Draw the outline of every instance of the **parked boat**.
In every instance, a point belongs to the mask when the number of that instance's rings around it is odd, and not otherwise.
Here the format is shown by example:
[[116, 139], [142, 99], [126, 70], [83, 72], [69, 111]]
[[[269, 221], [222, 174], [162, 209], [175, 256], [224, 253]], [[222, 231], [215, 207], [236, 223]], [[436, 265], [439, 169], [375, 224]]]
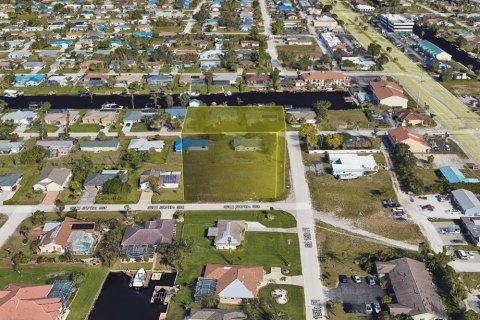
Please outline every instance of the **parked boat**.
[[123, 106], [121, 106], [116, 103], [111, 102], [107, 102], [103, 104], [102, 103], [101, 109], [104, 110], [116, 110], [123, 109]]
[[147, 274], [144, 268], [140, 268], [131, 279], [131, 281], [130, 286], [134, 288], [140, 288], [144, 287], [147, 276]]
[[7, 97], [11, 97], [15, 98], [13, 97], [23, 96], [24, 94], [24, 92], [23, 91], [15, 90], [10, 90], [6, 89], [8, 90], [4, 90], [4, 96]]

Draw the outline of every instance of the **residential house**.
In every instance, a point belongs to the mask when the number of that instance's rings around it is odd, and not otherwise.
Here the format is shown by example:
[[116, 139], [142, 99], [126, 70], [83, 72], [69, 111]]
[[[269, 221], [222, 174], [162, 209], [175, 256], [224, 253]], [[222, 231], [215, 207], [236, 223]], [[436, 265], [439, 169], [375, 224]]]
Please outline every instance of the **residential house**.
[[432, 149], [429, 144], [424, 137], [420, 135], [415, 133], [408, 129], [402, 126], [389, 130], [387, 136], [391, 143], [394, 145], [398, 143], [403, 143], [409, 146], [410, 151], [414, 153], [423, 153], [428, 152]]
[[82, 79], [80, 83], [84, 86], [90, 87], [99, 86], [106, 86], [108, 83], [108, 75], [104, 74], [87, 73]]
[[218, 74], [213, 74], [212, 84], [214, 85], [221, 86], [225, 86], [232, 85], [236, 84], [236, 79], [237, 81], [238, 75], [235, 73], [222, 73]]
[[350, 78], [345, 74], [341, 72], [329, 71], [315, 71], [313, 72], [308, 72], [301, 75], [301, 78], [304, 80], [305, 84], [321, 89], [328, 89], [341, 88], [346, 87], [350, 85]]
[[247, 320], [248, 318], [246, 314], [241, 310], [234, 310], [212, 309], [190, 309], [190, 315], [186, 317], [186, 320]]
[[317, 120], [317, 116], [315, 112], [314, 111], [310, 109], [306, 109], [302, 110], [301, 109], [297, 109], [295, 110], [290, 110], [286, 112], [287, 116], [291, 116], [294, 120], [295, 122], [300, 123], [315, 124]]
[[139, 181], [139, 186], [141, 190], [147, 190], [151, 189], [150, 182], [152, 178], [157, 178], [158, 188], [178, 188], [181, 174], [182, 173], [178, 171], [174, 172], [166, 172], [157, 170], [153, 168], [151, 168], [144, 171], [140, 174]]
[[130, 127], [137, 123], [140, 123], [142, 120], [144, 116], [144, 114], [140, 111], [134, 110], [130, 110], [128, 111], [127, 111], [122, 120], [122, 125], [126, 127]]
[[30, 57], [32, 53], [30, 51], [14, 50], [8, 53], [8, 58], [11, 59], [25, 59]]
[[381, 81], [370, 82], [370, 87], [372, 91], [375, 103], [392, 107], [396, 107], [407, 108], [408, 98], [404, 94], [403, 90], [397, 83], [383, 80]]
[[8, 192], [13, 191], [17, 189], [21, 180], [23, 176], [21, 173], [6, 173], [8, 174], [0, 175], [0, 191], [4, 192]]
[[209, 141], [205, 139], [188, 139], [184, 138], [182, 139], [177, 139], [175, 142], [174, 148], [176, 152], [185, 151], [208, 151]]
[[232, 143], [232, 147], [233, 147], [235, 151], [243, 151], [241, 152], [250, 151], [261, 151], [262, 149], [262, 139], [258, 137], [253, 137], [249, 138], [244, 136], [237, 136], [233, 139]]
[[315, 17], [312, 22], [313, 26], [316, 28], [320, 28], [324, 29], [331, 30], [335, 29], [338, 25], [337, 21], [333, 18], [329, 16], [322, 16], [320, 17]]
[[45, 123], [48, 124], [59, 126], [66, 126], [67, 122], [71, 124], [75, 123], [78, 119], [79, 115], [79, 111], [75, 110], [58, 109], [56, 110], [49, 110], [45, 115]]
[[[10, 284], [0, 291], [0, 319], [12, 320], [29, 319], [34, 315], [35, 320], [61, 320], [65, 315], [64, 313], [66, 305], [71, 296], [71, 292], [59, 292], [53, 289], [59, 285], [55, 284], [36, 285], [20, 284]], [[70, 288], [74, 286], [72, 284]]]
[[461, 212], [467, 216], [480, 216], [480, 202], [474, 193], [468, 190], [464, 189], [458, 189], [451, 192], [452, 196], [452, 204], [461, 211]]
[[86, 112], [82, 119], [82, 123], [89, 124], [100, 124], [106, 126], [112, 125], [116, 122], [118, 114], [116, 111], [104, 110], [99, 110], [91, 109]]
[[8, 113], [2, 116], [2, 122], [6, 122], [10, 121], [17, 125], [24, 126], [29, 126], [35, 119], [37, 115], [36, 112], [29, 110], [16, 110], [16, 111]]
[[175, 232], [175, 220], [171, 219], [156, 219], [158, 220], [148, 221], [142, 226], [135, 224], [129, 225], [125, 230], [123, 238], [121, 242], [121, 249], [123, 254], [130, 258], [138, 258], [148, 256], [152, 256], [159, 244], [164, 243], [170, 244], [172, 242]]
[[34, 191], [53, 192], [58, 192], [63, 190], [68, 184], [72, 176], [72, 171], [67, 168], [46, 168], [42, 170], [33, 187]]
[[136, 139], [131, 139], [129, 143], [128, 148], [129, 149], [137, 151], [150, 151], [161, 152], [163, 149], [164, 145], [164, 141], [160, 140], [149, 140], [145, 138], [140, 138]]
[[260, 43], [259, 41], [253, 40], [242, 40], [240, 41], [240, 45], [242, 48], [253, 47], [259, 47]]
[[8, 140], [0, 140], [0, 154], [14, 154], [18, 153], [22, 151], [24, 147], [24, 142], [22, 141], [16, 142]]
[[378, 167], [373, 155], [361, 156], [354, 154], [348, 154], [346, 153], [342, 154], [338, 153], [328, 153], [329, 161], [332, 167], [332, 173], [336, 178], [343, 179], [354, 179], [365, 175], [374, 172], [378, 171]]
[[173, 78], [171, 75], [167, 74], [151, 74], [146, 77], [146, 79], [147, 85], [152, 86], [166, 86], [170, 84]]
[[410, 109], [404, 109], [400, 111], [395, 113], [395, 116], [402, 126], [415, 126], [420, 125], [420, 126], [424, 124], [424, 117], [420, 114], [414, 110]]
[[53, 75], [48, 78], [46, 82], [46, 86], [54, 86], [63, 87], [75, 85], [81, 78], [81, 74], [70, 74], [66, 75]]
[[94, 189], [101, 190], [106, 182], [119, 177], [122, 182], [126, 182], [128, 179], [128, 170], [103, 170], [98, 173], [93, 173], [87, 176], [84, 182], [83, 187], [88, 190], [89, 188]]
[[165, 112], [169, 114], [172, 119], [178, 119], [176, 118], [183, 119], [184, 119], [186, 115], [187, 108], [177, 107], [173, 107], [175, 108], [168, 108], [164, 109]]
[[240, 304], [243, 299], [252, 299], [257, 297], [259, 289], [262, 283], [264, 274], [263, 268], [259, 266], [235, 265], [208, 264], [205, 269], [203, 277], [199, 278], [196, 285], [194, 297], [197, 302], [204, 296], [211, 293], [219, 295], [220, 303], [233, 304]]
[[40, 253], [45, 254], [49, 254], [53, 253], [58, 254], [62, 254], [68, 251], [69, 253], [77, 255], [82, 254], [92, 254], [94, 250], [98, 237], [98, 236], [95, 230], [95, 222], [81, 221], [72, 218], [66, 217], [63, 222], [52, 221], [45, 223], [40, 239], [39, 246]]
[[248, 224], [244, 221], [238, 220], [218, 220], [216, 226], [208, 229], [207, 235], [209, 238], [213, 238], [213, 242], [216, 249], [229, 250], [235, 250], [244, 241], [245, 233]]
[[119, 149], [120, 143], [118, 139], [116, 138], [110, 138], [112, 139], [102, 140], [81, 140], [80, 143], [80, 151], [98, 152], [115, 151]]
[[45, 148], [49, 157], [59, 157], [64, 156], [70, 153], [73, 148], [73, 144], [74, 145], [72, 140], [40, 140], [36, 142], [37, 147], [38, 146]]
[[419, 261], [408, 258], [401, 258], [384, 262], [375, 262], [376, 270], [379, 278], [385, 277], [388, 281], [390, 288], [395, 295], [392, 303], [387, 305], [389, 312], [393, 315], [406, 315], [410, 316], [415, 320], [430, 320], [447, 319], [447, 312], [437, 292], [431, 276], [424, 263]]
[[266, 87], [268, 86], [270, 82], [270, 78], [268, 75], [254, 74], [248, 74], [246, 75], [245, 76], [245, 81], [247, 85], [258, 87]]
[[16, 75], [15, 76], [15, 82], [14, 86], [17, 87], [22, 87], [37, 86], [41, 84], [45, 79], [45, 75], [43, 74], [18, 74]]

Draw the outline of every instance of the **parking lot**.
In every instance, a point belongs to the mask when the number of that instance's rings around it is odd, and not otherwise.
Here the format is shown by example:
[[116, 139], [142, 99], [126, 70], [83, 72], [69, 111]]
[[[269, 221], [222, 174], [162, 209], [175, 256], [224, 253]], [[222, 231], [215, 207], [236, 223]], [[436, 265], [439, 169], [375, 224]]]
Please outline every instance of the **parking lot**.
[[460, 259], [456, 253], [455, 250], [448, 250], [447, 253], [451, 255], [455, 258], [455, 260], [460, 262], [463, 263], [476, 263], [476, 264], [480, 263], [480, 252], [477, 250], [464, 250], [467, 254], [468, 258], [466, 259]]
[[365, 304], [370, 304], [374, 302], [379, 302], [386, 293], [387, 292], [377, 284], [372, 286], [367, 284], [365, 277], [362, 277], [362, 282], [358, 284], [353, 282], [351, 278], [349, 278], [347, 283], [339, 283], [338, 287], [330, 290], [328, 293], [329, 298], [338, 300], [343, 302], [345, 311], [353, 313], [365, 313]]
[[[458, 224], [457, 226], [453, 221], [451, 222], [432, 222], [432, 223], [439, 234], [444, 244], [445, 245], [449, 246], [454, 245], [467, 245], [468, 243], [464, 237], [460, 229], [460, 233], [453, 233], [448, 231], [449, 227], [455, 226], [459, 228]], [[447, 229], [447, 232], [443, 233], [442, 233], [441, 229]]]
[[[421, 197], [412, 197], [413, 201], [412, 204], [418, 208], [418, 212], [420, 212], [427, 217], [438, 218], [457, 219], [464, 215], [457, 213], [453, 213], [450, 211], [454, 208], [449, 200], [447, 200], [442, 202], [438, 201], [435, 194], [431, 195], [425, 195]], [[422, 209], [422, 206], [432, 205], [433, 209], [434, 210]]]

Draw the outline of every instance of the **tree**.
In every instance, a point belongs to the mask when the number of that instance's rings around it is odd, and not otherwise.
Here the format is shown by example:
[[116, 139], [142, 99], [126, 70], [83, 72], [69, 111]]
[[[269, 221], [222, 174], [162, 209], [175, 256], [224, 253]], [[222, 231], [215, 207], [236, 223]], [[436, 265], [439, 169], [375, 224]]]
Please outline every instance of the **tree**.
[[384, 295], [381, 300], [382, 304], [391, 304], [392, 302], [392, 298], [388, 295]]
[[103, 193], [108, 194], [118, 194], [123, 193], [127, 191], [127, 187], [128, 185], [122, 181], [119, 177], [116, 177], [112, 179], [105, 182], [103, 186]]
[[33, 225], [42, 225], [46, 222], [46, 218], [45, 213], [46, 212], [38, 210], [34, 212], [33, 212], [31, 216], [31, 221]]
[[427, 158], [427, 164], [430, 168], [432, 166], [435, 158], [434, 155], [429, 155]]
[[323, 142], [327, 147], [328, 148], [333, 150], [338, 149], [342, 147], [344, 142], [344, 139], [342, 135], [337, 133], [333, 133], [335, 134], [328, 134], [324, 136]]
[[382, 66], [387, 63], [389, 62], [389, 58], [384, 54], [381, 54], [377, 59], [377, 65], [378, 63], [381, 67]]
[[169, 108], [173, 106], [174, 104], [174, 100], [172, 96], [171, 95], [167, 95], [165, 98], [166, 104], [168, 108], [169, 106]]
[[[181, 93], [178, 98], [181, 106], [186, 107], [189, 105], [190, 100], [190, 96], [188, 94], [184, 93]], [[208, 89], [208, 86], [207, 87]]]
[[313, 104], [313, 108], [316, 113], [318, 118], [322, 120], [326, 119], [327, 117], [327, 111], [332, 105], [332, 103], [330, 101], [326, 100], [319, 100]]
[[20, 162], [23, 164], [32, 164], [41, 163], [41, 162], [44, 158], [46, 154], [46, 152], [44, 148], [40, 146], [35, 146], [31, 148], [24, 151], [20, 156]]
[[284, 30], [284, 24], [283, 20], [279, 19], [278, 19], [271, 25], [272, 33], [275, 35], [283, 34]]
[[381, 46], [379, 44], [375, 43], [370, 43], [368, 46], [367, 50], [368, 54], [372, 56], [372, 57], [376, 57], [380, 54], [381, 50]]
[[274, 68], [271, 72], [269, 76], [270, 76], [270, 80], [272, 84], [272, 86], [274, 90], [278, 90], [278, 89], [280, 85], [280, 70], [276, 68]]
[[156, 176], [151, 176], [149, 180], [149, 186], [152, 191], [157, 192], [158, 192], [159, 188], [159, 178]]
[[215, 293], [212, 292], [202, 296], [200, 303], [203, 309], [204, 308], [217, 308], [218, 304], [219, 304], [220, 300], [219, 296]]
[[47, 132], [45, 129], [45, 116], [47, 112], [51, 107], [51, 106], [50, 102], [43, 102], [40, 106], [39, 115], [40, 113], [40, 123], [41, 121], [40, 130], [40, 139], [43, 140], [46, 138], [47, 138]]
[[58, 199], [55, 200], [55, 205], [58, 209], [61, 214], [65, 208], [65, 204], [62, 200]]
[[313, 124], [303, 124], [301, 127], [299, 132], [302, 137], [306, 139], [307, 143], [310, 147], [312, 147], [316, 146], [318, 142], [317, 127]]
[[213, 74], [209, 71], [205, 71], [207, 72], [204, 72], [205, 81], [207, 88], [207, 94], [210, 93], [210, 88], [213, 83]]
[[190, 253], [192, 249], [193, 243], [191, 239], [178, 239], [180, 240], [175, 240], [170, 244], [160, 244], [157, 248], [157, 252], [161, 254], [164, 261], [169, 264], [173, 266], [178, 270], [182, 270], [183, 266], [182, 264], [184, 259], [186, 255]]
[[82, 283], [85, 279], [86, 276], [84, 272], [80, 271], [73, 271], [71, 275], [70, 274], [70, 279], [74, 282], [75, 286], [77, 286]]

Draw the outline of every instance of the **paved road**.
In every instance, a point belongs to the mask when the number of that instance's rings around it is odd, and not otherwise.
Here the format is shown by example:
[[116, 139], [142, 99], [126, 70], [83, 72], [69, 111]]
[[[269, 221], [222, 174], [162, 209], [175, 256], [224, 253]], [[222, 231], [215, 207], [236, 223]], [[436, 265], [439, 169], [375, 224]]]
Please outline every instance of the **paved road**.
[[[321, 276], [316, 237], [315, 232], [315, 223], [309, 189], [305, 176], [305, 170], [302, 157], [300, 143], [300, 138], [297, 132], [287, 132], [287, 141], [291, 174], [291, 182], [295, 203], [295, 209], [291, 211], [295, 214], [297, 221], [297, 226], [300, 246], [300, 250], [302, 269], [302, 273], [304, 276], [304, 285], [305, 303], [307, 319], [313, 319], [313, 309], [312, 300], [318, 300], [323, 306], [326, 301], [323, 287], [321, 281]], [[307, 229], [310, 234], [311, 240], [311, 248], [305, 246], [304, 234]]]
[[457, 272], [473, 272], [477, 273], [480, 272], [480, 262], [474, 262], [466, 261], [456, 260], [449, 263], [449, 265], [453, 267]]
[[206, 1], [207, 0], [202, 0], [196, 7], [192, 13], [191, 17], [188, 21], [184, 29], [183, 33], [186, 34], [190, 34], [193, 27], [196, 22], [193, 18], [194, 15], [199, 12], [201, 8]]
[[264, 31], [263, 33], [267, 38], [267, 52], [271, 58], [271, 63], [272, 69], [276, 68], [280, 70], [283, 75], [285, 70], [279, 62], [278, 59], [278, 53], [275, 44], [275, 38], [272, 33], [271, 24], [271, 18], [268, 9], [267, 5], [266, 0], [259, 0], [260, 10], [261, 10], [264, 27]]
[[[396, 63], [392, 62], [388, 63], [384, 66], [385, 71], [395, 74], [393, 77], [400, 83], [409, 95], [415, 99], [419, 99], [421, 105], [427, 104], [436, 116], [435, 120], [451, 133], [467, 155], [480, 162], [480, 117], [470, 111], [468, 107], [435, 80], [426, 72], [374, 29], [370, 26], [367, 32], [361, 31], [354, 19], [359, 15], [341, 2], [334, 2], [334, 13], [337, 14], [339, 19], [345, 21], [345, 27], [365, 48], [374, 41], [381, 45], [384, 50], [387, 46], [392, 48], [392, 52], [388, 53], [392, 61], [394, 58], [398, 59]], [[413, 77], [412, 75], [420, 76], [420, 79]]]

